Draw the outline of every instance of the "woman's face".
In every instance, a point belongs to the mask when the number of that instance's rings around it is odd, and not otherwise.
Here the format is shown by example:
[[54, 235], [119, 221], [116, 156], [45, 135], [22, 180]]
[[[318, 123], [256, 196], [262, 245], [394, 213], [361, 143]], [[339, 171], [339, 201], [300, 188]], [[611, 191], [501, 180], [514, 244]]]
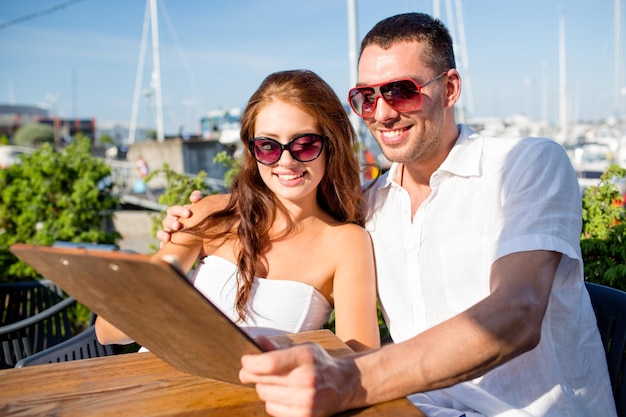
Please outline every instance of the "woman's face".
[[[325, 173], [326, 150], [323, 150], [318, 158], [309, 162], [301, 162], [293, 158], [289, 151], [283, 150], [279, 160], [271, 165], [265, 165], [257, 162], [259, 172], [264, 182], [272, 192], [276, 194], [278, 198], [286, 202], [299, 203], [310, 201], [314, 202], [316, 198], [316, 190]], [[271, 138], [284, 145], [297, 136], [304, 134], [321, 134], [313, 117], [296, 106], [288, 102], [282, 101], [274, 101], [262, 107], [256, 119], [254, 136]]]

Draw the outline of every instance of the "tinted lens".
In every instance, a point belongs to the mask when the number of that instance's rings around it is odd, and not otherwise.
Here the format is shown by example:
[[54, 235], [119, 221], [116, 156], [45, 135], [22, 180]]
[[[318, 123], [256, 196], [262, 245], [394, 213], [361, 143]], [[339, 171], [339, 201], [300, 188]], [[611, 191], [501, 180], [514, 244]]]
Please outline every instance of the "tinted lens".
[[273, 164], [279, 160], [282, 152], [282, 148], [278, 142], [270, 139], [256, 139], [250, 142], [251, 150], [255, 158], [258, 161], [264, 164]]
[[416, 109], [421, 103], [421, 96], [418, 86], [413, 82], [409, 80], [401, 80], [388, 83], [381, 86], [380, 89], [382, 95], [386, 102], [399, 111], [408, 111]]
[[302, 162], [309, 162], [317, 158], [321, 153], [323, 145], [322, 137], [318, 135], [305, 135], [296, 138], [291, 141], [286, 146], [294, 158]]
[[374, 111], [376, 91], [373, 87], [358, 87], [350, 90], [349, 95], [349, 100], [352, 108], [357, 114], [365, 117], [369, 117]]
[[279, 161], [284, 150], [288, 150], [293, 158], [301, 162], [309, 162], [314, 160], [320, 156], [323, 148], [324, 137], [316, 134], [304, 134], [294, 138], [288, 143], [284, 145], [273, 139], [269, 138], [254, 138], [249, 143], [249, 149], [257, 161], [263, 164], [270, 165]]
[[349, 95], [349, 101], [352, 108], [357, 114], [363, 117], [370, 117], [374, 114], [377, 96], [381, 95], [385, 102], [397, 111], [411, 111], [417, 109], [421, 103], [421, 96], [419, 86], [411, 80], [402, 80], [394, 81], [377, 86], [368, 86], [356, 87], [350, 90]]

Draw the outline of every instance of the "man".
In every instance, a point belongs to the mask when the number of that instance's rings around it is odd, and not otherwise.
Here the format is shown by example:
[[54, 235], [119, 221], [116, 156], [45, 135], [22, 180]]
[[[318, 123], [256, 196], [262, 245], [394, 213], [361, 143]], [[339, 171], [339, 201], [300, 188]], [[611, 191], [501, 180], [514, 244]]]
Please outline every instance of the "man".
[[[461, 78], [455, 67], [451, 37], [441, 22], [423, 14], [409, 13], [382, 20], [366, 36], [361, 45], [357, 87], [348, 94], [351, 106], [365, 121], [392, 166], [389, 172], [365, 188], [369, 212], [367, 226], [375, 245], [379, 297], [394, 343], [374, 352], [335, 359], [327, 355], [319, 346], [310, 344], [242, 358], [241, 382], [253, 384], [271, 416], [326, 416], [336, 412], [406, 396], [430, 417], [493, 416], [616, 416], [603, 351], [590, 302], [584, 286], [580, 247], [581, 201], [576, 178], [569, 160], [560, 145], [547, 139], [527, 138], [519, 140], [486, 138], [455, 122], [454, 107], [461, 93]], [[176, 223], [165, 220], [164, 226], [176, 228]]]

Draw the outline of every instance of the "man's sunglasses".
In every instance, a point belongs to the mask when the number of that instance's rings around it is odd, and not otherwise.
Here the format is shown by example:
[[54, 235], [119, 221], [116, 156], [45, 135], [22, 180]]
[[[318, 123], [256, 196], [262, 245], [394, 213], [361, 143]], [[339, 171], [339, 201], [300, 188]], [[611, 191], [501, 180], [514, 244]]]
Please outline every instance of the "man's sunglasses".
[[284, 150], [288, 150], [291, 156], [296, 160], [302, 162], [310, 162], [316, 159], [321, 155], [326, 137], [318, 134], [309, 133], [299, 135], [291, 139], [288, 143], [284, 145], [273, 139], [265, 137], [256, 137], [249, 141], [248, 146], [251, 153], [258, 162], [265, 165], [272, 165], [279, 161]]
[[349, 103], [353, 111], [359, 116], [363, 118], [368, 118], [374, 115], [379, 95], [391, 107], [397, 111], [402, 112], [408, 112], [416, 110], [420, 107], [422, 100], [422, 89], [447, 74], [448, 70], [421, 85], [410, 79], [401, 79], [373, 85], [367, 85], [354, 87], [349, 91], [348, 98]]

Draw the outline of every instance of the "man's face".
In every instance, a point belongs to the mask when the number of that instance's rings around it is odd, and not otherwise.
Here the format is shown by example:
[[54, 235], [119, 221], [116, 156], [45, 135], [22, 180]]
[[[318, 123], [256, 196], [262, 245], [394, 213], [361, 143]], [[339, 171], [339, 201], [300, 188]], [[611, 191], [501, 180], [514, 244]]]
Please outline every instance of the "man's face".
[[[409, 163], [415, 161], [427, 161], [436, 156], [441, 150], [441, 134], [444, 116], [445, 90], [444, 85], [446, 78], [445, 76], [424, 87], [421, 91], [422, 95], [421, 104], [415, 111], [401, 112], [393, 108], [380, 95], [376, 98], [375, 109], [372, 115], [363, 119], [379, 144], [386, 158], [393, 162]], [[421, 85], [440, 75], [426, 65], [422, 57], [423, 47], [420, 42], [401, 42], [386, 50], [376, 45], [367, 46], [360, 57], [358, 72], [358, 85], [375, 85], [401, 79], [409, 78]]]

